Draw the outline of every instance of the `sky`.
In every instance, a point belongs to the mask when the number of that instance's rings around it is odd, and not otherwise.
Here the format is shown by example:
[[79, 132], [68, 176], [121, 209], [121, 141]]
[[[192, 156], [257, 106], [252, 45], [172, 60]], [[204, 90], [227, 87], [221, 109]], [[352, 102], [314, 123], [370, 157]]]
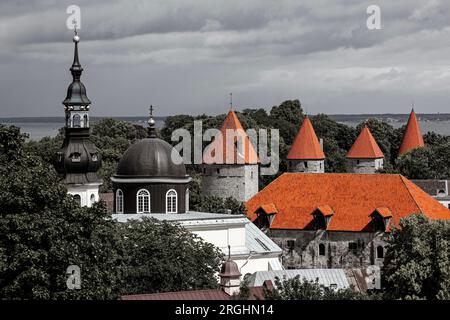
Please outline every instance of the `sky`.
[[[62, 100], [71, 81], [69, 70], [73, 57], [73, 32], [66, 27], [68, 5], [77, 5], [81, 8], [80, 43], [80, 60], [84, 70], [82, 80], [92, 103], [91, 114], [95, 116], [145, 116], [150, 104], [156, 105], [155, 114], [159, 116], [179, 114], [218, 114], [227, 112], [229, 107], [229, 93], [233, 92], [233, 103], [236, 110], [259, 107], [268, 108], [289, 99], [299, 99], [308, 114], [391, 113], [408, 113], [413, 102], [417, 113], [450, 113], [450, 0], [370, 0], [225, 0], [0, 0], [0, 117], [45, 116], [63, 116]], [[380, 7], [381, 29], [370, 30], [367, 26], [367, 7], [374, 4]]]

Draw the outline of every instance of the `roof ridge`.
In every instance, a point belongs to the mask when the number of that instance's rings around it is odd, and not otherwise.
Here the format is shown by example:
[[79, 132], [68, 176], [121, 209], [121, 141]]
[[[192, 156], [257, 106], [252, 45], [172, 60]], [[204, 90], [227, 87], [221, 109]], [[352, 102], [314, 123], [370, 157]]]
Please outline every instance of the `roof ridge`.
[[407, 178], [400, 174], [399, 175], [399, 176], [402, 182], [405, 186], [407, 190], [409, 195], [412, 199], [420, 211], [421, 213], [425, 215], [425, 213], [415, 198], [412, 194], [410, 189], [408, 185], [405, 180]]

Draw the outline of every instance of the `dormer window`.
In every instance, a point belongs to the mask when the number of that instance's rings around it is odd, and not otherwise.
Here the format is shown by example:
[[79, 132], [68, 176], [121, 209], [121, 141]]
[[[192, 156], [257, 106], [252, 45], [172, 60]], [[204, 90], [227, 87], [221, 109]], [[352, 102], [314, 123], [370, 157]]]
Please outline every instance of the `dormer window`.
[[73, 153], [69, 156], [72, 162], [80, 162], [81, 160], [81, 154], [79, 153]]
[[390, 221], [392, 217], [392, 213], [390, 209], [386, 207], [379, 207], [374, 210], [374, 211], [370, 216], [372, 219], [372, 228], [374, 232], [385, 232], [388, 230]]
[[334, 210], [328, 205], [322, 205], [324, 206], [320, 206], [313, 212], [314, 222], [314, 223], [316, 230], [326, 230], [328, 227], [331, 221], [331, 219], [334, 214]]
[[264, 230], [270, 228], [271, 225], [278, 211], [276, 207], [273, 203], [268, 203], [270, 204], [265, 204], [259, 207], [255, 212], [257, 215], [257, 220], [256, 218], [255, 223], [260, 229]]

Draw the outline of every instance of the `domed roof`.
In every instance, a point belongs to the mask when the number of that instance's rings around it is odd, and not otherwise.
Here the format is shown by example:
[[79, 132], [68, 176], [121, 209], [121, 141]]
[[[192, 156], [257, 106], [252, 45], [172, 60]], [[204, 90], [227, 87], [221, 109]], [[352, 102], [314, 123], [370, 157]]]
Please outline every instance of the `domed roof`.
[[219, 276], [224, 277], [237, 277], [241, 276], [238, 266], [231, 258], [227, 258], [229, 259], [227, 260], [222, 264], [221, 269]]
[[146, 138], [135, 143], [127, 149], [119, 163], [116, 177], [128, 176], [143, 177], [186, 177], [186, 170], [181, 157], [178, 152], [170, 144], [163, 140], [156, 138]]

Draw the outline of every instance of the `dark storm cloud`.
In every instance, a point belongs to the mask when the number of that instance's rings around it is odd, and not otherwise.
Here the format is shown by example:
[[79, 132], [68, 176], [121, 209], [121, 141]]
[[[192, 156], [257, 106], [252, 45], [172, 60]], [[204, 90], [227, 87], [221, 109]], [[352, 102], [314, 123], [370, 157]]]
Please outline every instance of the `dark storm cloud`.
[[[270, 0], [220, 1], [209, 0], [63, 1], [49, 0], [19, 1], [1, 0], [0, 5], [0, 116], [31, 115], [59, 115], [59, 104], [69, 80], [68, 68], [72, 58], [71, 32], [65, 28], [67, 5], [76, 4], [82, 8], [82, 21], [80, 55], [86, 71], [83, 77], [94, 105], [93, 113], [106, 115], [144, 114], [148, 104], [154, 102], [160, 105], [164, 114], [185, 113], [217, 113], [226, 111], [228, 92], [233, 91], [240, 106], [269, 106], [290, 98], [300, 98], [311, 112], [406, 112], [412, 99], [427, 102], [423, 111], [445, 111], [448, 102], [444, 98], [450, 82], [449, 60], [450, 50], [450, 3], [438, 0], [366, 1], [355, 0], [327, 1]], [[382, 30], [369, 31], [366, 26], [366, 7], [377, 3], [381, 8]]]

